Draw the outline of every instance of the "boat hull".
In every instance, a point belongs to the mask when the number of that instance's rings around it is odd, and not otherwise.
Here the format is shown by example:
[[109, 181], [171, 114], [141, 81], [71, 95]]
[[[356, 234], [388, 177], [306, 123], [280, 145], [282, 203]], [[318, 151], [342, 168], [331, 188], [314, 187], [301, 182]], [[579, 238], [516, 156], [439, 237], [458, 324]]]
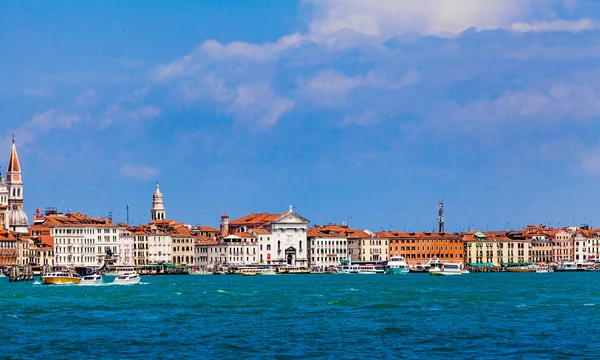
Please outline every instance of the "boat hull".
[[386, 270], [386, 274], [389, 275], [404, 275], [409, 273], [409, 269], [405, 268], [389, 268]]
[[102, 285], [103, 284], [103, 280], [96, 280], [92, 281], [82, 280], [79, 284], [79, 285], [86, 286]]
[[121, 280], [115, 279], [115, 281], [113, 281], [113, 284], [118, 285], [125, 285], [138, 284], [141, 280], [141, 278], [135, 278], [137, 279]]
[[584, 268], [566, 269], [564, 269], [558, 268], [554, 270], [557, 272], [582, 272], [586, 270]]
[[464, 273], [460, 272], [453, 272], [435, 271], [431, 271], [428, 273], [432, 276], [454, 276], [461, 275]]

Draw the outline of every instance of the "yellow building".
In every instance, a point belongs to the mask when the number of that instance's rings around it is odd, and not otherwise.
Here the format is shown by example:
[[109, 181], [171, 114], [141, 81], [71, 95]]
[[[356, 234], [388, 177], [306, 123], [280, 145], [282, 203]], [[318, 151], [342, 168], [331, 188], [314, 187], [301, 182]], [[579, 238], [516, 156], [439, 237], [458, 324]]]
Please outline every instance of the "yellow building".
[[530, 261], [530, 255], [531, 243], [525, 239], [522, 233], [512, 232], [491, 232], [486, 234], [478, 231], [474, 232], [465, 233], [463, 237], [464, 249], [464, 260], [466, 265], [477, 267], [488, 266], [500, 266], [511, 263], [526, 263]]

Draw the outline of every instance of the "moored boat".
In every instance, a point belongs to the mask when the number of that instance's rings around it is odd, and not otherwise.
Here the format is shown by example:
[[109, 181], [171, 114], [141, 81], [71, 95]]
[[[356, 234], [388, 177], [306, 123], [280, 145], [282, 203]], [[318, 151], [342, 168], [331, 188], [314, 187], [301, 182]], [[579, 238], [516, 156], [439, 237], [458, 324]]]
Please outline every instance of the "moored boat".
[[310, 270], [306, 268], [302, 267], [286, 267], [285, 269], [287, 274], [310, 274]]
[[433, 276], [455, 276], [463, 274], [462, 263], [444, 263], [439, 266], [433, 267], [429, 270], [429, 274]]
[[535, 271], [537, 273], [549, 273], [554, 271], [548, 266], [548, 265], [544, 263], [545, 264], [538, 264], [540, 265], [536, 266]]
[[383, 274], [385, 273], [384, 267], [381, 265], [360, 265], [358, 268], [358, 274], [364, 275], [368, 275]]
[[189, 275], [213, 275], [213, 273], [211, 272], [200, 270], [189, 271]]
[[113, 284], [125, 285], [132, 284], [138, 284], [141, 280], [141, 278], [139, 274], [135, 273], [128, 273], [130, 274], [126, 274], [118, 276], [113, 282]]
[[521, 273], [532, 272], [536, 272], [536, 265], [525, 265], [523, 266], [508, 266], [507, 269], [508, 272], [517, 272]]
[[357, 274], [360, 266], [356, 265], [346, 264], [348, 265], [342, 265], [336, 268], [336, 270], [335, 270], [337, 274]]
[[573, 262], [568, 262], [566, 261], [561, 264], [555, 268], [556, 273], [557, 272], [566, 272], [581, 271], [585, 271], [585, 268], [581, 267], [579, 267]]
[[103, 281], [102, 275], [96, 274], [92, 275], [88, 275], [81, 278], [80, 285], [100, 285], [104, 282]]
[[388, 266], [385, 273], [388, 275], [400, 275], [409, 273], [410, 269], [403, 256], [393, 256], [388, 262], [387, 266]]
[[57, 271], [42, 275], [42, 280], [44, 284], [54, 284], [58, 285], [67, 284], [78, 284], [82, 281], [79, 275], [75, 273], [67, 271]]

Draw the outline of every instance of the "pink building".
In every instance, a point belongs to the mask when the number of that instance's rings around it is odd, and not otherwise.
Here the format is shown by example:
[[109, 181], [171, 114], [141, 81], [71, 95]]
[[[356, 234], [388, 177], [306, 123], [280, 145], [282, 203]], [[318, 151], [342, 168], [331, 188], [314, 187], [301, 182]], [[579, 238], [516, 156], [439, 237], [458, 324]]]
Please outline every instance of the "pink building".
[[561, 228], [554, 236], [552, 240], [552, 245], [553, 263], [559, 263], [565, 261], [573, 261], [574, 249], [573, 235]]

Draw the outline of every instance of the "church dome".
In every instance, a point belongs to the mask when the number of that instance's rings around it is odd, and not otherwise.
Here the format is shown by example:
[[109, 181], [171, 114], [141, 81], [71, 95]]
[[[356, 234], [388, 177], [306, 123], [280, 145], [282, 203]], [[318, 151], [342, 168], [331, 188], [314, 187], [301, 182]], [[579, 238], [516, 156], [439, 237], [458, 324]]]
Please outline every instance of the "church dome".
[[10, 226], [18, 226], [23, 225], [27, 226], [28, 224], [28, 218], [25, 212], [21, 210], [15, 209], [13, 209], [9, 211], [8, 216], [8, 222]]

